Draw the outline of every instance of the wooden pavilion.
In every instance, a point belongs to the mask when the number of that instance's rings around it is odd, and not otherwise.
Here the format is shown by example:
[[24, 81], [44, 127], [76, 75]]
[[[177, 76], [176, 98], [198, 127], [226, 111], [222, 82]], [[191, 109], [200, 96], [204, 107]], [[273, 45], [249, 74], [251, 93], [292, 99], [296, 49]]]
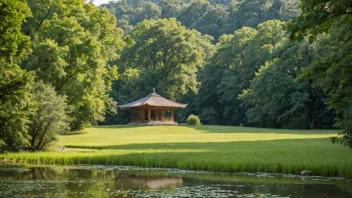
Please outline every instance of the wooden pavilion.
[[132, 123], [139, 124], [137, 123], [158, 124], [177, 124], [174, 120], [174, 110], [180, 108], [185, 108], [188, 104], [183, 104], [172, 101], [165, 98], [155, 93], [154, 89], [153, 92], [145, 97], [133, 102], [118, 106], [122, 109], [132, 109]]

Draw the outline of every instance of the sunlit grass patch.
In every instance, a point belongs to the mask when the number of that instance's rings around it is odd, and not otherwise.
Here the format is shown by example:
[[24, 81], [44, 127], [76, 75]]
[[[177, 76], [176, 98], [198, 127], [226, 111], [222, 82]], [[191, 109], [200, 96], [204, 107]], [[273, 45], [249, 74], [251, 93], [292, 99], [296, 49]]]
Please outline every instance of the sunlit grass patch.
[[120, 126], [114, 127], [110, 126], [105, 128], [101, 127], [97, 127], [86, 129], [86, 133], [80, 135], [62, 136], [60, 143], [64, 145], [104, 146], [149, 143], [169, 143], [173, 142], [177, 143], [194, 142], [222, 142], [245, 141], [263, 141], [270, 140], [293, 139], [327, 138], [335, 135], [338, 131], [334, 130], [291, 130], [269, 129], [253, 128], [224, 126], [194, 126], [190, 127], [180, 126], [153, 126], [131, 127]]
[[116, 165], [131, 165], [151, 167], [159, 167], [226, 172], [266, 172], [298, 174], [302, 170], [307, 169], [312, 171], [314, 175], [335, 176], [352, 176], [352, 151], [339, 145], [330, 143], [329, 137], [334, 135], [338, 131], [330, 130], [288, 130], [268, 129], [222, 126], [199, 126], [195, 127], [165, 126], [129, 127], [122, 126], [98, 127], [87, 129], [85, 133], [60, 137], [60, 145], [68, 147], [64, 153], [53, 152], [21, 153], [0, 154], [0, 160], [5, 160], [34, 163], [69, 164], [93, 164]]

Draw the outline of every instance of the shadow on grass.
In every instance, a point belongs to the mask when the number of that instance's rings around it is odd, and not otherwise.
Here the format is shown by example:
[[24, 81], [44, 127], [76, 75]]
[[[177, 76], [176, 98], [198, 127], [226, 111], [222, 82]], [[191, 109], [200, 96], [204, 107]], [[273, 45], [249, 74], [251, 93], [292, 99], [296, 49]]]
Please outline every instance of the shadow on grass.
[[273, 150], [273, 152], [278, 151], [294, 149], [298, 150], [313, 149], [315, 153], [317, 149], [324, 147], [340, 147], [340, 145], [335, 145], [331, 143], [329, 138], [309, 138], [305, 139], [292, 139], [270, 140], [248, 141], [217, 142], [202, 142], [168, 143], [140, 143], [121, 145], [99, 145], [95, 146], [77, 145], [65, 145], [65, 147], [70, 148], [102, 149], [129, 150], [206, 150], [212, 152], [214, 151], [222, 153], [231, 152], [235, 149], [241, 149], [239, 150], [249, 149], [254, 151], [267, 150]]
[[137, 128], [146, 127], [157, 126], [155, 125], [129, 125], [125, 124], [127, 125], [98, 125], [90, 127], [92, 128], [108, 128], [113, 129], [117, 128], [115, 129], [132, 128]]
[[193, 129], [202, 131], [208, 133], [267, 133], [288, 134], [307, 134], [305, 135], [312, 134], [329, 134], [334, 133], [336, 134], [340, 131], [336, 129], [321, 129], [317, 130], [297, 129], [284, 129], [264, 128], [247, 127], [233, 126], [213, 125], [204, 125], [192, 126], [188, 125], [186, 126], [178, 126], [181, 127], [185, 127]]
[[214, 125], [200, 125], [196, 126], [186, 125], [187, 126], [181, 125], [176, 126], [158, 125], [160, 126], [154, 125], [142, 125], [138, 126], [134, 125], [97, 125], [90, 128], [109, 129], [120, 129], [143, 128], [148, 128], [157, 129], [158, 127], [162, 128], [167, 128], [169, 127], [175, 129], [177, 126], [181, 131], [182, 129], [187, 130], [198, 130], [205, 133], [265, 133], [288, 134], [301, 134], [305, 135], [314, 134], [336, 134], [340, 131], [337, 129], [324, 129], [314, 130], [292, 129], [281, 129], [265, 128], [243, 127], [236, 126]]
[[66, 136], [77, 135], [84, 134], [87, 132], [77, 131], [71, 131], [73, 132], [69, 132], [60, 134], [62, 136]]

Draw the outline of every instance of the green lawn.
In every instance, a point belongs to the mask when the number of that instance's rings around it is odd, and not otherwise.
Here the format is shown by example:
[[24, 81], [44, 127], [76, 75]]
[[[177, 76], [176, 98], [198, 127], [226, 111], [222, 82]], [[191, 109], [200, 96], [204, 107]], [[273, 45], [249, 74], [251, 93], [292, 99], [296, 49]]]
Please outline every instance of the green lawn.
[[90, 128], [82, 132], [61, 136], [58, 144], [69, 148], [65, 153], [51, 152], [25, 153], [12, 153], [0, 155], [0, 159], [34, 163], [99, 164], [132, 165], [155, 167], [169, 167], [187, 169], [216, 171], [221, 172], [237, 172], [241, 171], [256, 172], [267, 172], [290, 173], [298, 174], [301, 170], [310, 169], [315, 175], [336, 176], [352, 176], [352, 150], [339, 145], [331, 144], [329, 138], [338, 132], [334, 130], [285, 130], [222, 126], [197, 126], [193, 127], [183, 126], [149, 126], [139, 127], [117, 126], [103, 126]]

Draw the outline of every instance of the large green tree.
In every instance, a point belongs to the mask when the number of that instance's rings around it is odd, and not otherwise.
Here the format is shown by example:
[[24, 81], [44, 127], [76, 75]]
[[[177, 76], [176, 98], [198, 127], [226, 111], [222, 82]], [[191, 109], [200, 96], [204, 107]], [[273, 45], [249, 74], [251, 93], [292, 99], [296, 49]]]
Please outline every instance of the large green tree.
[[[143, 97], [152, 92], [152, 88], [156, 88], [157, 93], [169, 98], [181, 101], [185, 99], [190, 94], [197, 92], [199, 85], [196, 78], [196, 74], [199, 68], [204, 65], [206, 57], [212, 52], [211, 37], [207, 36], [203, 36], [198, 32], [194, 30], [188, 30], [175, 19], [161, 19], [157, 20], [146, 20], [138, 24], [125, 39], [131, 41], [131, 45], [123, 50], [121, 54], [121, 59], [118, 61], [120, 77], [118, 81], [114, 82], [112, 96], [121, 104]], [[124, 111], [120, 111], [118, 116], [108, 116], [108, 123], [128, 122], [130, 114]], [[176, 117], [182, 119], [187, 115], [183, 115], [184, 111]]]
[[71, 124], [71, 129], [80, 129], [93, 123], [104, 120], [104, 115], [107, 110], [115, 108], [114, 103], [107, 93], [110, 91], [111, 81], [117, 78], [117, 66], [109, 66], [108, 62], [116, 60], [119, 57], [117, 52], [122, 49], [124, 43], [122, 40], [122, 30], [116, 28], [116, 18], [110, 14], [107, 9], [97, 7], [90, 3], [88, 4], [81, 0], [54, 0], [42, 1], [28, 0], [30, 8], [32, 9], [33, 15], [23, 27], [23, 31], [30, 36], [33, 44], [33, 52], [26, 63], [22, 66], [31, 71], [35, 71], [38, 79], [44, 82], [52, 85], [57, 93], [67, 97], [67, 102], [71, 109], [70, 117], [72, 117]]
[[219, 67], [223, 70], [220, 82], [216, 87], [217, 93], [219, 97], [219, 103], [224, 107], [222, 120], [226, 122], [226, 124], [237, 125], [241, 123], [246, 124], [245, 109], [241, 106], [242, 100], [237, 99], [239, 94], [248, 86], [249, 81], [252, 77], [255, 70], [254, 60], [251, 56], [254, 49], [252, 42], [258, 31], [252, 28], [245, 27], [238, 30], [232, 35], [225, 35], [221, 36], [217, 51], [211, 59], [212, 67]]
[[217, 93], [219, 97], [219, 103], [223, 105], [223, 116], [222, 121], [226, 120], [226, 124], [239, 125], [240, 123], [244, 124], [246, 123], [245, 108], [242, 104], [242, 100], [238, 99], [238, 96], [242, 93], [243, 89], [248, 89], [250, 85], [250, 81], [255, 77], [255, 72], [268, 60], [272, 60], [275, 56], [274, 51], [282, 45], [284, 38], [284, 32], [281, 27], [283, 22], [276, 20], [271, 20], [258, 25], [257, 29], [246, 27], [241, 28], [231, 35], [224, 35], [220, 37], [217, 50], [213, 57], [211, 59], [211, 67], [219, 67], [224, 69], [222, 73], [221, 80], [217, 87]]
[[21, 33], [21, 26], [25, 19], [30, 16], [31, 12], [25, 0], [19, 0], [15, 1], [11, 0], [0, 0], [0, 144], [5, 144], [5, 147], [12, 149], [17, 149], [27, 143], [27, 131], [28, 117], [30, 113], [31, 94], [30, 93], [30, 84], [33, 79], [31, 74], [27, 73], [20, 68], [18, 64], [30, 54], [30, 38]]
[[322, 101], [324, 96], [320, 90], [312, 87], [312, 81], [309, 79], [296, 79], [314, 60], [316, 54], [313, 46], [304, 41], [298, 44], [291, 43], [287, 41], [276, 53], [278, 53], [277, 58], [267, 61], [256, 74], [256, 76], [251, 82], [250, 88], [244, 91], [244, 94], [241, 95], [241, 99], [245, 101], [248, 109], [246, 113], [249, 121], [257, 126], [263, 127], [284, 128], [309, 128], [311, 129], [328, 127], [332, 125], [331, 120], [331, 112], [327, 111]]
[[189, 101], [190, 104], [187, 107], [187, 109], [194, 109], [189, 113], [199, 115], [199, 116], [203, 124], [229, 124], [229, 118], [223, 117], [225, 106], [220, 100], [222, 95], [218, 91], [217, 87], [220, 83], [226, 71], [226, 69], [215, 64], [216, 65], [211, 64], [206, 64], [204, 68], [198, 72], [197, 76], [198, 80], [201, 84], [197, 95], [190, 100]]
[[129, 89], [132, 89], [140, 94], [134, 94], [138, 97], [150, 92], [154, 86], [160, 93], [175, 100], [177, 96], [184, 95], [189, 91], [196, 92], [198, 84], [196, 80], [196, 74], [198, 67], [202, 66], [207, 55], [210, 51], [212, 47], [210, 43], [211, 39], [209, 36], [203, 36], [198, 32], [194, 30], [188, 30], [174, 19], [163, 19], [159, 20], [146, 20], [138, 24], [128, 36], [132, 39], [134, 43], [131, 47], [127, 48], [122, 52], [121, 59], [121, 65], [124, 73], [128, 73], [128, 76], [134, 75], [138, 77]]
[[320, 58], [314, 62], [304, 76], [313, 79], [316, 86], [321, 87], [328, 97], [326, 100], [328, 107], [337, 111], [344, 119], [339, 119], [339, 123], [344, 129], [334, 141], [338, 141], [352, 148], [352, 77], [352, 65], [351, 67], [352, 57], [351, 47], [352, 45], [352, 3], [348, 0], [337, 1], [327, 0], [302, 0], [301, 5], [302, 11], [301, 15], [293, 19], [288, 23], [287, 28], [290, 33], [290, 38], [294, 40], [300, 40], [307, 36], [311, 42], [315, 42], [319, 50]]

